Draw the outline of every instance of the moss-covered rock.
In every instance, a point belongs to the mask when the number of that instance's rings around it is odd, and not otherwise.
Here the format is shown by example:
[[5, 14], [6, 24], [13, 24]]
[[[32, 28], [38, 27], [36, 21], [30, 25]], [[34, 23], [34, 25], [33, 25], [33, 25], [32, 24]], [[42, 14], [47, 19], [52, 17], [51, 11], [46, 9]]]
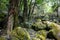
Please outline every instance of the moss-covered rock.
[[34, 23], [33, 22], [32, 27], [33, 29], [38, 31], [39, 30], [45, 29], [46, 27], [47, 26], [40, 21], [38, 21]]
[[60, 25], [57, 24], [53, 22], [47, 21], [46, 20], [47, 25], [49, 25], [52, 29], [48, 32], [53, 32], [53, 35], [58, 39], [56, 40], [60, 40]]
[[47, 21], [46, 20], [47, 25], [51, 27], [53, 29], [55, 29], [59, 31], [60, 29], [60, 25], [57, 24], [53, 22]]
[[14, 37], [12, 37], [11, 40], [20, 40], [18, 38]]
[[42, 39], [36, 38], [31, 39], [34, 40], [40, 40]]
[[28, 32], [27, 33], [26, 29], [19, 27], [15, 28], [11, 33], [11, 34], [13, 38], [11, 39], [16, 38], [18, 40], [18, 39], [21, 40], [30, 40], [30, 36]]
[[6, 40], [6, 38], [2, 37], [0, 37], [0, 40]]
[[[55, 29], [50, 30], [49, 33], [52, 33], [50, 36], [52, 36], [53, 39], [53, 36], [54, 36], [54, 39], [60, 40], [60, 32], [58, 32], [57, 30], [55, 31]], [[52, 35], [54, 35], [52, 36]], [[56, 32], [57, 31], [57, 32]]]
[[56, 33], [54, 33], [54, 30], [50, 30], [47, 35], [47, 38], [52, 39], [53, 39], [57, 40], [55, 36]]
[[46, 31], [45, 30], [41, 30], [36, 33], [36, 37], [42, 40], [46, 40]]

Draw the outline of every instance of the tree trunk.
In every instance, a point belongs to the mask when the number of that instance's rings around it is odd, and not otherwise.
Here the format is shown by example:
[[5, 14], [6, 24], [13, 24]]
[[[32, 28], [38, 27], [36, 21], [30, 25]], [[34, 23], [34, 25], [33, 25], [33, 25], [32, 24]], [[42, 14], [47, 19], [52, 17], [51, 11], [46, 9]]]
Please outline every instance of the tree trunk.
[[15, 0], [15, 6], [14, 17], [14, 27], [17, 27], [19, 25], [18, 20], [18, 15], [19, 11], [19, 7], [18, 3], [19, 5], [19, 0]]
[[32, 19], [32, 15], [34, 11], [35, 5], [36, 7], [36, 0], [35, 1], [33, 4], [32, 1], [34, 0], [31, 0], [29, 8], [28, 20], [28, 21]]
[[28, 0], [23, 0], [24, 6], [23, 14], [24, 26], [26, 21], [27, 21], [27, 16], [28, 8], [27, 4], [28, 6], [27, 1]]
[[[9, 7], [8, 16], [7, 29], [7, 34], [9, 39], [10, 37], [10, 32], [12, 31], [13, 27], [14, 26], [14, 27], [17, 26], [18, 22], [17, 23], [18, 19], [18, 6], [19, 0], [10, 0], [9, 3]], [[15, 25], [13, 25], [13, 24], [14, 24]]]
[[32, 0], [30, 2], [29, 9], [28, 20], [29, 21], [30, 20], [30, 16], [32, 11]]

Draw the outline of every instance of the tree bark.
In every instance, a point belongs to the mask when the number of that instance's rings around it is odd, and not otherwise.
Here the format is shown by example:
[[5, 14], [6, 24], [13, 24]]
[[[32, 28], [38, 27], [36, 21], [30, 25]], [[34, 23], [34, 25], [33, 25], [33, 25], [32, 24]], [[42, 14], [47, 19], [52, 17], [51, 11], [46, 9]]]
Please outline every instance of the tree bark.
[[[7, 33], [9, 39], [10, 37], [10, 32], [12, 31], [13, 27], [13, 26], [16, 27], [18, 23], [18, 6], [19, 0], [10, 0], [9, 3], [9, 8], [7, 9], [9, 9], [8, 13], [8, 17], [7, 28]], [[14, 24], [14, 25], [13, 25], [13, 24]]]

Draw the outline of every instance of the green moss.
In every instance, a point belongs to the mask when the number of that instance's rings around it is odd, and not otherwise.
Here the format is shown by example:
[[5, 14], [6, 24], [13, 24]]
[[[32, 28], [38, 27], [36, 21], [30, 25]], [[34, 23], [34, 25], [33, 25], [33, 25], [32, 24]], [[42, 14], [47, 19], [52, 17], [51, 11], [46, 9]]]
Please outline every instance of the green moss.
[[0, 40], [6, 40], [6, 38], [2, 37], [0, 37]]
[[[60, 30], [58, 33], [57, 29], [55, 32], [55, 29], [53, 29], [48, 32], [52, 32], [53, 36], [58, 40], [60, 40]], [[57, 31], [57, 32], [56, 33], [56, 31]]]
[[60, 27], [59, 28], [60, 25], [57, 24], [53, 22], [47, 21], [46, 20], [47, 25], [51, 27], [53, 28], [51, 29], [57, 29], [57, 31]]
[[48, 32], [52, 32], [55, 38], [57, 38], [57, 40], [60, 40], [60, 25], [57, 24], [53, 22], [48, 21], [46, 22], [48, 26], [49, 25], [52, 29]]
[[41, 39], [42, 40], [46, 40], [46, 31], [45, 30], [41, 30], [36, 33], [36, 37]]
[[11, 40], [20, 40], [18, 38], [14, 37], [13, 36]]
[[40, 40], [42, 39], [36, 38], [31, 39], [34, 40]]
[[32, 28], [36, 30], [39, 30], [47, 28], [46, 27], [46, 25], [41, 22], [38, 21], [38, 22], [33, 23]]
[[47, 21], [47, 25], [48, 25], [53, 29], [51, 31], [55, 32], [57, 34], [60, 30], [60, 25], [57, 24], [53, 22]]
[[57, 33], [56, 31], [55, 33], [55, 29], [52, 29], [48, 32], [52, 32], [55, 37]]
[[26, 29], [19, 27], [15, 28], [11, 33], [12, 37], [15, 37], [19, 39], [20, 40], [30, 40], [30, 36], [28, 32], [27, 33]]

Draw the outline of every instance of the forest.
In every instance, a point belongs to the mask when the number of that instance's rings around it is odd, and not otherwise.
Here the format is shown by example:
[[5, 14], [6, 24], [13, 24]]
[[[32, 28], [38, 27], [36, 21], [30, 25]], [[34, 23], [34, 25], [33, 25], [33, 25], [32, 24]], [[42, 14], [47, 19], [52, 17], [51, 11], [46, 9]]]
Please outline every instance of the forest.
[[0, 40], [60, 40], [60, 0], [0, 0]]

